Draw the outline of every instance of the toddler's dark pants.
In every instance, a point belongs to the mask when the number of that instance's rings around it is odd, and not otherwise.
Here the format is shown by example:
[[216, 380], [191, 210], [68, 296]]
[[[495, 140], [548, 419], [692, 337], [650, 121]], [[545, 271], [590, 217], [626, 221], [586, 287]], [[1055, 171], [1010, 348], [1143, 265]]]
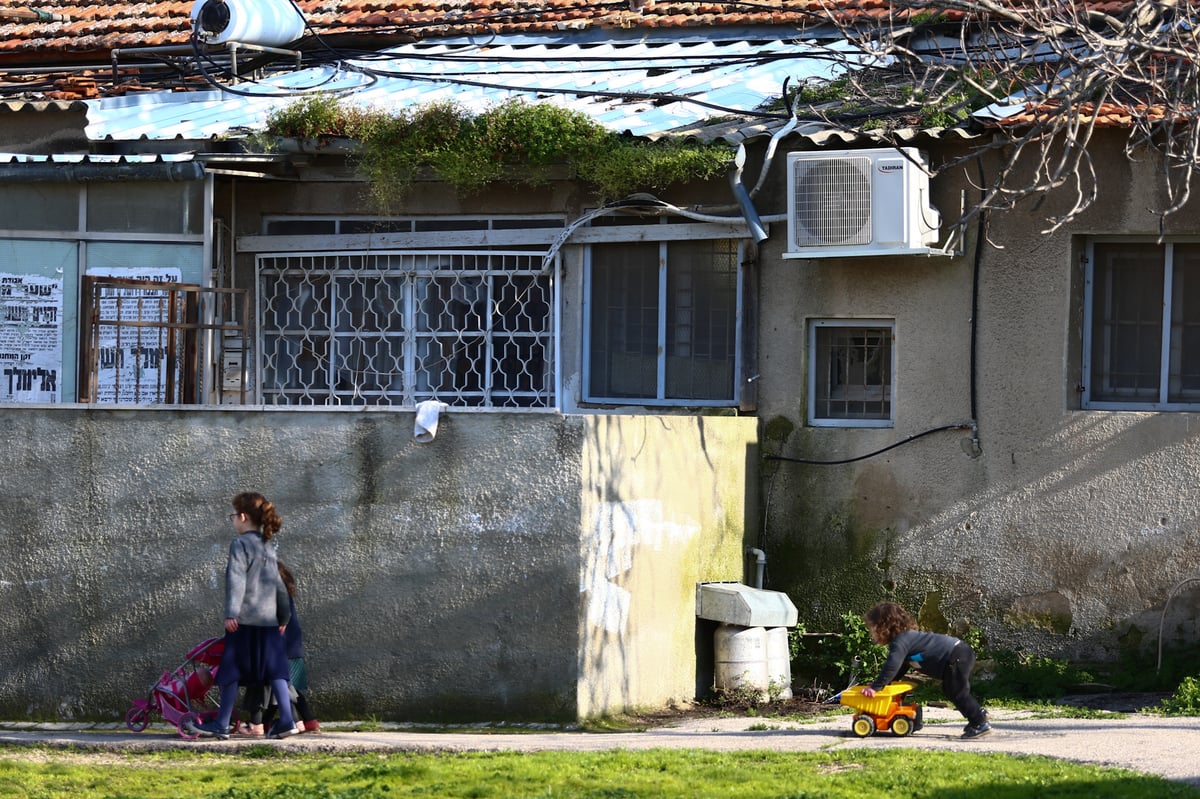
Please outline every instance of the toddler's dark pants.
[[971, 725], [981, 725], [985, 719], [984, 711], [978, 701], [972, 696], [970, 688], [970, 678], [976, 659], [975, 654], [967, 642], [960, 642], [953, 650], [943, 674], [943, 690], [946, 696]]

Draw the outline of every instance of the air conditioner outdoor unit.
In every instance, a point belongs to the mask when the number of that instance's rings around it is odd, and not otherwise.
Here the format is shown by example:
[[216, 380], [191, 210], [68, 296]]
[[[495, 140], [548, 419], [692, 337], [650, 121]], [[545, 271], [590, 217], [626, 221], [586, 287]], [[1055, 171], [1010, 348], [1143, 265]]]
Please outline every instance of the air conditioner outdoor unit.
[[787, 160], [788, 192], [788, 246], [784, 258], [807, 258], [946, 254], [935, 248], [941, 223], [940, 214], [930, 205], [928, 173], [922, 168], [926, 163], [924, 155], [915, 148], [890, 148], [880, 149], [800, 152], [790, 153]]

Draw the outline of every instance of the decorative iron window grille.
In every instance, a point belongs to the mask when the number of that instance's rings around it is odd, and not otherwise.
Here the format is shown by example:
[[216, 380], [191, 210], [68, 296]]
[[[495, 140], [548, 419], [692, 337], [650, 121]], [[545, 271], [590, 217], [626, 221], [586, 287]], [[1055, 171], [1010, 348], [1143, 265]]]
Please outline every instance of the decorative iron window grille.
[[258, 388], [263, 403], [278, 405], [370, 405], [410, 407], [425, 399], [436, 399], [455, 407], [504, 408], [555, 408], [554, 274], [542, 270], [542, 251], [378, 251], [261, 255], [257, 258]]

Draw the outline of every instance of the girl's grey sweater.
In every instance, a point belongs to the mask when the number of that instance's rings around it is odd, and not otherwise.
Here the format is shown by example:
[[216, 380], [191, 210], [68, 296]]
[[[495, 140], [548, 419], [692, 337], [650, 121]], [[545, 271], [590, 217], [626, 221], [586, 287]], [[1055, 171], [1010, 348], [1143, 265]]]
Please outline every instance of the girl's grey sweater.
[[279, 575], [274, 547], [268, 544], [256, 530], [239, 535], [230, 545], [226, 573], [225, 618], [236, 618], [241, 625], [260, 626], [285, 626], [290, 619], [289, 598], [282, 580]]

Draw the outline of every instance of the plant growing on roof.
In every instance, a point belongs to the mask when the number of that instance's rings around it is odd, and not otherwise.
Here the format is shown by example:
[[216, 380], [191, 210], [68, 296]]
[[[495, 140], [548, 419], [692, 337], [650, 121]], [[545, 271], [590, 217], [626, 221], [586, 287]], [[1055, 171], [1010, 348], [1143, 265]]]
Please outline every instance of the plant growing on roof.
[[535, 186], [545, 184], [559, 165], [571, 167], [577, 177], [591, 185], [600, 200], [611, 200], [637, 191], [660, 190], [672, 184], [718, 176], [726, 169], [733, 155], [728, 146], [671, 140], [644, 142], [612, 133], [582, 114], [558, 106], [510, 100], [475, 116], [452, 102], [437, 103], [393, 113], [352, 108], [332, 95], [311, 95], [277, 109], [267, 118], [267, 134], [282, 137], [320, 138], [324, 136], [343, 136], [359, 140], [358, 164], [370, 182], [372, 197], [384, 209], [405, 196], [423, 169], [430, 169], [461, 192], [470, 194], [499, 181]]

